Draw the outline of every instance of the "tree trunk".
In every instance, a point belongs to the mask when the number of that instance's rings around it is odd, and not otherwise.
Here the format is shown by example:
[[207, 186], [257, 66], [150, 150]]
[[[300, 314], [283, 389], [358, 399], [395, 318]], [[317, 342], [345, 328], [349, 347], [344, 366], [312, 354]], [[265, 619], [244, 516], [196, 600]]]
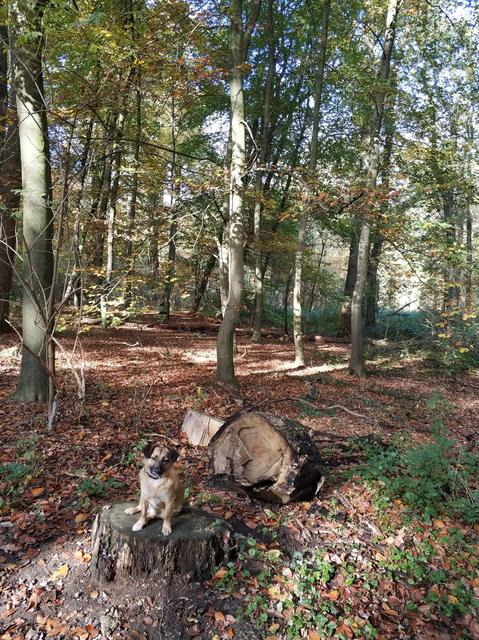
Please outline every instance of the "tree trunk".
[[337, 337], [351, 337], [351, 302], [357, 277], [357, 266], [359, 242], [358, 237], [360, 232], [359, 225], [359, 220], [354, 221], [350, 242], [349, 255], [347, 271], [344, 290], [344, 301], [341, 308], [340, 319], [337, 335]]
[[0, 24], [0, 37], [1, 41], [0, 50], [0, 332], [7, 332], [12, 330], [8, 323], [10, 299], [13, 279], [13, 270], [16, 247], [16, 226], [14, 214], [19, 209], [21, 182], [21, 172], [20, 151], [18, 133], [18, 125], [15, 108], [9, 108], [9, 92], [8, 87], [11, 74], [8, 63], [8, 50], [6, 45], [9, 41], [8, 30], [6, 26]]
[[288, 306], [289, 292], [293, 271], [293, 269], [290, 269], [287, 280], [286, 281], [283, 299], [283, 322], [284, 332], [285, 336], [289, 336], [288, 310]]
[[[366, 190], [371, 191], [375, 188], [379, 171], [380, 147], [380, 135], [383, 119], [387, 86], [389, 79], [399, 5], [398, 0], [389, 0], [386, 19], [386, 27], [381, 59], [379, 65], [377, 80], [378, 84], [374, 94], [373, 112], [370, 131], [370, 135], [364, 161]], [[369, 257], [370, 235], [370, 222], [364, 219], [361, 224], [358, 253], [357, 277], [354, 289], [351, 308], [351, 339], [352, 345], [349, 369], [352, 374], [362, 375], [363, 369], [363, 340], [362, 313], [364, 294], [366, 285]]]
[[70, 295], [73, 295], [73, 305], [78, 309], [82, 306], [83, 300], [83, 275], [82, 256], [85, 239], [85, 233], [82, 221], [82, 207], [85, 183], [88, 171], [94, 122], [92, 117], [86, 125], [85, 137], [85, 141], [80, 161], [79, 172], [80, 182], [78, 194], [76, 201], [76, 208], [73, 232], [72, 247], [72, 251], [74, 255], [74, 262], [70, 278], [68, 289]]
[[217, 258], [214, 250], [212, 250], [209, 255], [202, 277], [197, 289], [192, 308], [192, 311], [194, 314], [198, 313], [200, 305], [207, 287], [210, 277], [216, 264]]
[[469, 198], [466, 204], [466, 270], [465, 293], [465, 306], [467, 311], [470, 312], [472, 308], [472, 284], [473, 262], [472, 221], [471, 206]]
[[376, 325], [377, 315], [379, 290], [378, 275], [379, 260], [381, 255], [384, 238], [382, 235], [378, 235], [375, 239], [372, 246], [367, 273], [366, 304], [365, 323], [367, 327]]
[[11, 6], [11, 21], [16, 31], [15, 38], [21, 38], [21, 43], [14, 43], [14, 81], [17, 105], [22, 172], [24, 269], [23, 276], [23, 344], [20, 376], [17, 388], [17, 398], [22, 402], [48, 401], [49, 379], [47, 360], [47, 346], [53, 348], [48, 331], [47, 303], [53, 283], [53, 254], [52, 249], [53, 223], [49, 141], [43, 84], [42, 63], [43, 40], [42, 27], [43, 4], [33, 0], [15, 0]]
[[235, 384], [233, 348], [235, 328], [237, 324], [242, 300], [244, 271], [243, 260], [244, 233], [243, 190], [242, 180], [245, 164], [245, 151], [244, 102], [243, 85], [241, 65], [243, 61], [242, 52], [242, 0], [232, 0], [230, 11], [230, 43], [231, 63], [229, 80], [231, 105], [231, 150], [230, 183], [229, 284], [228, 297], [223, 319], [218, 335], [217, 346], [217, 380], [231, 385]]
[[273, 34], [274, 0], [269, 0], [265, 31], [265, 36], [268, 42], [268, 69], [264, 95], [264, 103], [261, 140], [260, 144], [259, 167], [256, 172], [255, 185], [254, 228], [255, 274], [255, 308], [252, 341], [258, 344], [261, 340], [261, 335], [263, 300], [263, 281], [261, 235], [261, 222], [264, 166], [269, 154], [269, 132], [271, 121], [271, 111], [275, 74], [275, 56], [276, 44]]
[[120, 503], [101, 511], [94, 523], [92, 533], [92, 559], [91, 566], [93, 574], [97, 579], [108, 581], [118, 581], [123, 578], [168, 577], [176, 574], [188, 579], [198, 581], [210, 578], [214, 568], [232, 554], [234, 541], [229, 527], [225, 521], [203, 511], [185, 506], [179, 515], [173, 518], [171, 535], [166, 537], [161, 534], [162, 521], [158, 519], [152, 521], [140, 531], [132, 532], [132, 526], [137, 516], [124, 514], [125, 509], [134, 506], [134, 503]]
[[142, 94], [140, 70], [137, 70], [137, 83], [135, 93], [135, 137], [133, 153], [133, 176], [130, 196], [128, 216], [128, 235], [126, 247], [127, 276], [126, 293], [126, 308], [130, 307], [132, 302], [132, 275], [134, 271], [135, 262], [133, 250], [133, 237], [136, 215], [139, 180], [138, 180], [140, 164], [140, 146], [142, 122]]
[[[295, 357], [295, 365], [299, 367], [305, 364], [303, 343], [302, 324], [302, 272], [306, 233], [310, 206], [309, 195], [307, 193], [300, 216], [295, 255], [295, 266], [293, 300], [293, 322]], [[314, 102], [311, 146], [308, 170], [309, 180], [313, 180], [317, 165], [319, 140], [318, 139], [325, 66], [331, 0], [324, 0], [318, 65], [315, 80]]]

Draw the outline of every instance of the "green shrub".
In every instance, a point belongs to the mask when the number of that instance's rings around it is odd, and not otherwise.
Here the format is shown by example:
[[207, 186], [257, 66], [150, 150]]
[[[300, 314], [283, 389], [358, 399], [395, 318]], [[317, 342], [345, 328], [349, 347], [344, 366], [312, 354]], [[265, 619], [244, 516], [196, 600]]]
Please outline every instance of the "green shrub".
[[380, 482], [382, 486], [390, 497], [403, 499], [408, 504], [422, 511], [426, 518], [444, 512], [457, 516], [469, 522], [479, 522], [479, 492], [474, 485], [479, 474], [479, 454], [467, 451], [449, 436], [444, 428], [436, 425], [433, 429], [432, 442], [410, 448], [410, 438], [406, 435], [387, 448], [382, 450], [375, 447], [369, 448], [367, 461], [361, 470], [361, 474], [367, 479]]

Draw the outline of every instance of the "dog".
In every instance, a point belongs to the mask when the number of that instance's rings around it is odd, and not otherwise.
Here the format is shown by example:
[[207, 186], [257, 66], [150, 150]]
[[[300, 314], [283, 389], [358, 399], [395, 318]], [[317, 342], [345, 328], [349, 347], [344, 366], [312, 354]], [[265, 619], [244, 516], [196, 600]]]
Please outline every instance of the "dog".
[[163, 536], [168, 536], [172, 533], [171, 519], [182, 510], [184, 499], [184, 489], [174, 465], [179, 456], [177, 449], [164, 447], [160, 444], [147, 444], [143, 451], [143, 466], [139, 474], [140, 482], [140, 500], [139, 505], [126, 509], [125, 513], [129, 514], [140, 513], [140, 519], [132, 526], [132, 531], [140, 531], [151, 519], [159, 517], [163, 519], [162, 532]]

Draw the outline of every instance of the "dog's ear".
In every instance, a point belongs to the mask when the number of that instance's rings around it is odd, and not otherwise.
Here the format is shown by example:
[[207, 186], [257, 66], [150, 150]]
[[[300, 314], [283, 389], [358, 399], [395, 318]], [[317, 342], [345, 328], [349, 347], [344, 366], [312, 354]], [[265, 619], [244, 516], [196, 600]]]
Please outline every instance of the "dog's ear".
[[151, 443], [149, 443], [144, 447], [143, 452], [143, 454], [145, 458], [150, 458], [153, 451], [155, 447], [155, 445]]
[[169, 456], [171, 461], [174, 462], [179, 459], [179, 453], [177, 449], [175, 448], [171, 448], [169, 452]]

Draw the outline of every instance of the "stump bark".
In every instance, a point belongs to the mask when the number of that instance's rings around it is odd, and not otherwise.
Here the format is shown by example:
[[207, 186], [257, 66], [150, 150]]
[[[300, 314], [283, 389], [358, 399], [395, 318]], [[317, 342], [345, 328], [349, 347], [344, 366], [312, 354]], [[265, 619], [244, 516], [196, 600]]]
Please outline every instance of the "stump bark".
[[246, 412], [229, 418], [211, 439], [208, 449], [211, 473], [218, 480], [223, 480], [254, 497], [284, 504], [296, 499], [305, 499], [314, 495], [319, 481], [322, 477], [319, 454], [305, 427], [298, 422], [270, 414], [257, 412]]
[[200, 580], [210, 577], [214, 567], [231, 554], [233, 546], [232, 532], [226, 522], [200, 510], [187, 507], [172, 521], [173, 529], [172, 534], [166, 537], [161, 534], [162, 520], [158, 519], [149, 522], [145, 528], [136, 532], [132, 532], [132, 526], [139, 516], [124, 514], [125, 509], [135, 505], [132, 503], [121, 503], [104, 509], [97, 515], [92, 532], [92, 572], [97, 579], [109, 581], [122, 577], [149, 576], [166, 577], [173, 574], [178, 574], [192, 580]]

